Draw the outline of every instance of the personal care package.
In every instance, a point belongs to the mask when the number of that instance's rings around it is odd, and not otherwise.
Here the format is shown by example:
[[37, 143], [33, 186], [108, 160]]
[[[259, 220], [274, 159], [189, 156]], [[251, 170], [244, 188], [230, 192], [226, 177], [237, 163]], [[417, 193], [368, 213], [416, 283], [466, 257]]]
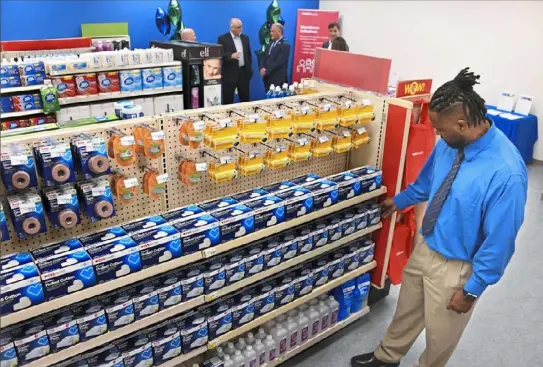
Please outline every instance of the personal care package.
[[313, 211], [313, 206], [314, 194], [309, 190], [305, 188], [301, 187], [294, 187], [294, 188], [283, 191], [276, 194], [276, 196], [285, 201], [285, 219], [286, 221], [297, 218], [310, 213]]
[[176, 324], [181, 334], [182, 346], [183, 354], [187, 354], [196, 349], [205, 345], [209, 341], [208, 328], [208, 323], [205, 317], [200, 313], [194, 310], [193, 310], [173, 320]]
[[119, 226], [114, 226], [92, 234], [84, 236], [78, 238], [84, 247], [91, 245], [94, 245], [100, 243], [104, 243], [107, 241], [111, 242], [111, 241], [127, 235], [126, 231], [125, 231]]
[[125, 230], [127, 234], [132, 235], [145, 232], [167, 223], [165, 219], [159, 215], [154, 215], [147, 217], [143, 218], [121, 225], [121, 227]]
[[204, 213], [202, 209], [195, 205], [192, 204], [185, 207], [177, 209], [172, 210], [162, 214], [162, 217], [168, 222], [172, 224], [178, 221], [181, 221], [185, 219], [190, 219], [200, 215]]
[[107, 319], [103, 305], [96, 299], [89, 300], [86, 300], [75, 304], [71, 306], [73, 313], [76, 318], [80, 334], [81, 342], [83, 342], [104, 334], [108, 331]]
[[360, 177], [350, 172], [345, 172], [338, 174], [334, 175], [327, 178], [328, 180], [338, 184], [338, 202], [344, 201], [355, 197], [361, 194], [361, 190]]
[[339, 193], [338, 184], [334, 182], [325, 179], [321, 179], [305, 185], [304, 187], [309, 190], [314, 194], [314, 210], [320, 210], [329, 207], [329, 206], [337, 204], [338, 200]]
[[268, 282], [265, 282], [252, 289], [255, 289], [255, 293], [253, 296], [255, 312], [255, 317], [261, 316], [270, 312], [275, 309], [275, 287]]
[[285, 203], [278, 197], [271, 195], [265, 195], [267, 196], [249, 200], [244, 202], [244, 205], [253, 211], [254, 217], [254, 226], [256, 231], [281, 223], [285, 220]]
[[313, 274], [314, 281], [313, 282], [314, 288], [326, 284], [330, 279], [328, 261], [322, 258], [312, 261], [311, 267]]
[[37, 170], [39, 175], [43, 180], [46, 186], [52, 186], [76, 181], [76, 177], [73, 159], [70, 145], [67, 143], [58, 142], [53, 139], [48, 138], [34, 143], [34, 155], [36, 159]]
[[116, 215], [113, 197], [109, 181], [103, 178], [98, 178], [80, 182], [78, 185], [82, 205], [81, 209], [89, 218], [93, 222], [109, 218]]
[[142, 77], [141, 68], [136, 70], [123, 70], [119, 72], [120, 86], [121, 93], [130, 93], [140, 91], [142, 90]]
[[19, 365], [19, 363], [14, 343], [13, 342], [13, 338], [9, 329], [4, 329], [0, 334], [0, 365], [4, 365], [10, 367]]
[[173, 66], [169, 67], [162, 67], [163, 77], [163, 84], [164, 88], [181, 88], [183, 83], [182, 70], [182, 66]]
[[35, 264], [31, 263], [17, 266], [0, 272], [0, 285], [2, 289], [2, 293], [0, 299], [0, 314], [4, 315], [22, 310], [32, 306], [35, 306], [45, 301], [45, 293], [43, 288], [38, 270]]
[[74, 238], [68, 240], [50, 244], [46, 244], [32, 250], [31, 251], [32, 255], [36, 262], [38, 262], [41, 260], [52, 256], [59, 255], [78, 249], [82, 249], [83, 247], [81, 243], [78, 239]]
[[109, 160], [107, 154], [107, 150], [105, 141], [103, 138], [88, 134], [78, 134], [72, 138], [71, 142], [73, 151], [73, 155], [75, 162], [75, 166], [84, 179], [89, 179], [110, 174], [111, 172]]
[[309, 174], [296, 177], [297, 178], [289, 179], [290, 183], [291, 182], [297, 185], [305, 186], [314, 182], [320, 179], [320, 176], [314, 173], [309, 173]]
[[223, 210], [217, 210], [212, 213], [213, 217], [219, 221], [220, 225], [221, 238], [222, 242], [227, 242], [254, 232], [254, 215], [251, 209], [242, 204], [236, 204]]
[[154, 278], [137, 283], [134, 287], [135, 289], [133, 299], [136, 321], [146, 317], [158, 312], [160, 308], [158, 294], [157, 290], [160, 286], [159, 279], [157, 278]]
[[262, 189], [256, 188], [257, 189], [253, 189], [246, 191], [242, 192], [232, 196], [233, 199], [240, 203], [243, 203], [247, 201], [256, 199], [257, 198], [261, 198], [269, 194], [268, 192]]
[[25, 145], [13, 144], [9, 144], [2, 147], [0, 155], [0, 165], [2, 180], [6, 189], [9, 190], [19, 190], [36, 187], [38, 186], [38, 182], [35, 167], [35, 162], [30, 148]]
[[163, 76], [161, 68], [150, 68], [148, 69], [142, 69], [142, 82], [143, 90], [148, 90], [163, 89]]
[[47, 333], [52, 352], [55, 353], [79, 343], [81, 339], [79, 330], [76, 318], [71, 309], [67, 307], [53, 312], [40, 318], [43, 322], [47, 330]]
[[21, 252], [19, 253], [14, 253], [5, 255], [0, 258], [0, 271], [7, 271], [16, 267], [34, 262], [30, 252]]
[[295, 298], [299, 298], [308, 294], [313, 290], [313, 285], [314, 279], [313, 272], [309, 269], [305, 269], [301, 267], [290, 273], [293, 277], [295, 288]]
[[181, 335], [177, 328], [177, 325], [169, 320], [153, 326], [147, 330], [147, 334], [151, 340], [155, 365], [160, 365], [182, 354], [181, 339]]
[[33, 192], [27, 192], [25, 193], [8, 196], [8, 201], [10, 208], [10, 212], [13, 226], [19, 239], [23, 239], [36, 234], [47, 232], [44, 207], [40, 196]]
[[162, 275], [158, 278], [161, 285], [157, 290], [157, 294], [159, 298], [159, 305], [161, 310], [174, 306], [182, 302], [182, 296], [181, 275], [178, 270], [174, 270]]
[[105, 310], [109, 331], [113, 331], [119, 328], [129, 324], [135, 321], [135, 312], [132, 299], [136, 288], [130, 287], [128, 288], [122, 289], [108, 293], [100, 297], [99, 299]]
[[182, 301], [184, 302], [195, 298], [200, 296], [204, 294], [205, 290], [205, 285], [204, 274], [205, 270], [203, 266], [199, 264], [196, 264], [183, 269], [182, 269], [180, 273], [182, 290]]
[[229, 305], [225, 304], [223, 300], [217, 300], [211, 304], [204, 307], [199, 310], [206, 318], [208, 323], [208, 335], [210, 340], [213, 340], [228, 332], [232, 330], [233, 326], [232, 312]]
[[53, 226], [53, 229], [67, 229], [75, 227], [76, 225], [80, 223], [80, 214], [79, 203], [76, 189], [70, 184], [66, 184], [58, 187], [43, 189], [43, 196], [45, 200], [44, 204], [50, 224]]
[[206, 213], [194, 217], [173, 222], [174, 228], [180, 233], [183, 250], [182, 251], [183, 254], [189, 254], [206, 249], [207, 248], [219, 245], [221, 242], [221, 232], [219, 226], [219, 221], [212, 216]]
[[263, 247], [258, 243], [254, 243], [244, 249], [243, 256], [246, 262], [245, 266], [246, 272], [246, 277], [252, 276], [259, 273], [264, 270], [264, 254]]
[[183, 251], [181, 243], [181, 235], [171, 224], [166, 223], [145, 232], [137, 233], [132, 235], [133, 240], [138, 244], [140, 250], [141, 262], [142, 268], [146, 268], [181, 257], [183, 255]]
[[124, 366], [127, 367], [154, 366], [152, 345], [150, 339], [145, 332], [141, 331], [134, 335], [130, 335], [119, 340], [115, 343], [121, 352], [122, 354]]
[[226, 277], [226, 270], [225, 261], [227, 264], [228, 259], [221, 257], [209, 261], [204, 264], [205, 269], [204, 276], [205, 294], [210, 294], [226, 286], [227, 282]]
[[239, 202], [231, 197], [227, 196], [222, 198], [204, 202], [203, 203], [199, 203], [198, 206], [199, 207], [204, 211], [211, 213], [217, 210], [221, 210], [236, 204]]
[[263, 187], [262, 186], [262, 190], [275, 195], [280, 192], [292, 188], [296, 187], [297, 185], [289, 181], [282, 181]]
[[233, 329], [240, 327], [254, 320], [255, 316], [255, 308], [253, 296], [251, 293], [244, 291], [226, 299], [225, 302], [230, 308], [232, 312], [232, 319]]
[[288, 274], [276, 279], [275, 296], [275, 307], [281, 307], [293, 301], [295, 297], [295, 285], [294, 278]]
[[361, 193], [367, 193], [381, 188], [382, 184], [382, 171], [375, 168], [371, 166], [364, 166], [348, 171], [360, 177], [361, 189]]
[[142, 267], [142, 263], [138, 245], [132, 238], [126, 236], [104, 243], [100, 243], [85, 247], [91, 257], [95, 270], [97, 283], [100, 284], [112, 280], [140, 271]]
[[226, 286], [233, 284], [244, 279], [246, 274], [246, 259], [242, 255], [242, 251], [234, 251], [222, 258], [224, 262]]
[[37, 93], [30, 94], [20, 94], [12, 97], [15, 111], [28, 111], [32, 110], [41, 109], [42, 107], [40, 95]]
[[45, 327], [42, 321], [34, 319], [17, 326], [12, 329], [12, 334], [14, 339], [14, 343], [20, 365], [24, 365], [30, 363], [51, 353], [51, 348]]
[[2, 204], [0, 202], [0, 243], [6, 241], [10, 240], [10, 236], [6, 218], [3, 208]]

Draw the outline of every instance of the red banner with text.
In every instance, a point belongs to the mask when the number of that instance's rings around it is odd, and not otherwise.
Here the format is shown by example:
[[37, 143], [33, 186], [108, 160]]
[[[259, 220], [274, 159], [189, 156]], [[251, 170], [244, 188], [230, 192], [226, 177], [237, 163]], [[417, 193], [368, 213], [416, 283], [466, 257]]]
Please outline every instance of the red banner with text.
[[300, 82], [301, 78], [309, 78], [313, 76], [314, 65], [315, 61], [315, 49], [322, 46], [329, 38], [328, 25], [333, 22], [338, 22], [339, 18], [339, 11], [333, 11], [298, 9], [297, 20], [295, 46], [292, 77], [292, 81]]

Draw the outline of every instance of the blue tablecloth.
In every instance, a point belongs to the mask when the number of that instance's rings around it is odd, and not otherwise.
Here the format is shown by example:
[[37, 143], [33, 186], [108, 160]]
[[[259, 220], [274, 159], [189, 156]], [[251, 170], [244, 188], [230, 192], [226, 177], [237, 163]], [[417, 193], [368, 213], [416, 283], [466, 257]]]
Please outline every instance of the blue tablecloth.
[[[488, 114], [487, 117], [493, 120], [496, 126], [512, 141], [519, 151], [526, 163], [531, 163], [533, 160], [533, 152], [535, 143], [538, 138], [538, 124], [537, 117], [533, 115], [526, 116], [513, 113], [510, 114], [521, 116], [521, 118], [514, 120], [508, 119], [500, 116], [496, 116]], [[487, 106], [488, 109], [497, 109], [493, 106]]]

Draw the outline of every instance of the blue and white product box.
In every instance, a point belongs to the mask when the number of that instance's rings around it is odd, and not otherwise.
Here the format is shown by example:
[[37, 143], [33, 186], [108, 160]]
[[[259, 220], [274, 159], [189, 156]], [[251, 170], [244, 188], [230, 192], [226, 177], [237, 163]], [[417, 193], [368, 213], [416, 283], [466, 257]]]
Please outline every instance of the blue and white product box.
[[355, 226], [357, 230], [362, 230], [368, 227], [368, 214], [367, 207], [364, 205], [360, 205], [356, 207], [355, 206], [354, 215]]
[[360, 177], [352, 173], [348, 172], [344, 172], [327, 178], [328, 180], [338, 184], [338, 202], [344, 201], [352, 198], [361, 194]]
[[104, 334], [108, 331], [107, 320], [103, 305], [97, 300], [88, 300], [75, 304], [72, 308], [75, 316], [76, 316], [80, 334], [81, 340], [83, 342]]
[[285, 218], [285, 205], [283, 201], [277, 197], [272, 195], [268, 195], [264, 197], [243, 202], [245, 203], [243, 204], [253, 211], [254, 215], [254, 229], [257, 231], [284, 222]]
[[7, 190], [17, 189], [16, 185], [26, 181], [27, 184], [25, 188], [31, 188], [39, 186], [36, 173], [35, 161], [31, 151], [27, 145], [7, 144], [9, 145], [3, 146], [0, 155], [0, 169], [3, 182]]
[[100, 297], [100, 301], [105, 309], [109, 332], [129, 324], [135, 321], [135, 312], [132, 299], [134, 292], [134, 287], [126, 289], [117, 292], [113, 292]]
[[257, 293], [253, 296], [255, 307], [255, 315], [260, 316], [270, 312], [275, 308], [275, 287], [270, 284], [263, 284], [257, 288]]
[[355, 232], [356, 230], [356, 225], [355, 221], [354, 214], [348, 212], [346, 213], [342, 213], [342, 217], [341, 220], [343, 236], [346, 236], [351, 234]]
[[79, 343], [80, 341], [80, 334], [76, 319], [71, 321], [57, 325], [51, 325], [47, 330], [47, 334], [49, 338], [49, 342], [53, 353], [55, 353], [63, 349], [70, 347]]
[[153, 366], [154, 366], [151, 340], [145, 332], [139, 332], [134, 335], [129, 336], [115, 342], [122, 354], [125, 367]]
[[23, 239], [29, 236], [47, 232], [45, 216], [45, 212], [41, 198], [39, 195], [33, 192], [27, 192], [23, 194], [8, 196], [8, 200], [11, 214], [12, 224], [19, 239]]
[[181, 234], [171, 225], [169, 224], [164, 224], [145, 232], [136, 234], [131, 236], [138, 244], [140, 252], [142, 268], [146, 268], [178, 258], [182, 256]]
[[37, 263], [41, 260], [52, 256], [59, 255], [78, 249], [82, 249], [83, 247], [81, 243], [78, 239], [71, 239], [53, 244], [47, 244], [31, 251], [32, 255]]
[[20, 365], [24, 365], [43, 357], [51, 353], [51, 348], [46, 330], [42, 330], [34, 333], [26, 333], [16, 336], [14, 335], [15, 339], [14, 343], [17, 353]]
[[163, 89], [163, 76], [161, 68], [150, 68], [148, 69], [142, 69], [142, 78], [143, 90]]
[[241, 252], [236, 252], [228, 257], [228, 261], [225, 265], [226, 283], [227, 286], [235, 283], [245, 278], [246, 270], [246, 259], [242, 256]]
[[288, 234], [282, 240], [276, 239], [280, 242], [278, 246], [281, 250], [282, 254], [282, 261], [286, 261], [292, 259], [298, 255], [298, 240], [297, 236]]
[[345, 254], [344, 258], [345, 262], [345, 271], [348, 272], [355, 270], [361, 266], [361, 255], [359, 250], [355, 247], [355, 249], [351, 246], [348, 247], [349, 251]]
[[296, 187], [297, 185], [289, 181], [282, 181], [260, 188], [263, 190], [271, 194], [275, 195], [280, 192]]
[[135, 289], [135, 293], [133, 297], [134, 308], [135, 312], [136, 320], [139, 320], [143, 318], [151, 315], [159, 311], [159, 299], [157, 290], [160, 285], [159, 282], [159, 278], [148, 280], [136, 284]]
[[211, 213], [215, 211], [225, 209], [233, 205], [238, 204], [238, 201], [233, 199], [232, 197], [224, 197], [222, 198], [213, 200], [198, 204], [198, 208], [199, 207], [204, 211]]
[[20, 76], [18, 66], [17, 64], [2, 64], [0, 67], [0, 77], [3, 77]]
[[86, 247], [92, 245], [104, 244], [112, 241], [119, 238], [128, 235], [122, 228], [118, 226], [112, 227], [93, 234], [87, 236], [79, 237], [79, 239], [83, 246]]
[[314, 193], [314, 210], [320, 210], [336, 204], [337, 204], [338, 200], [339, 193], [338, 184], [334, 182], [324, 179], [322, 179], [306, 185], [304, 187]]
[[312, 224], [311, 228], [311, 232], [315, 246], [315, 248], [319, 248], [326, 245], [328, 243], [329, 237], [328, 225], [325, 223], [319, 222], [317, 222]]
[[163, 77], [163, 82], [164, 88], [181, 88], [183, 84], [182, 70], [182, 66], [174, 66], [170, 67], [162, 67]]
[[114, 240], [105, 244], [100, 244], [86, 247], [87, 251], [90, 255], [95, 269], [97, 282], [100, 284], [112, 280], [140, 271], [142, 267], [142, 263], [139, 251], [139, 247], [132, 238], [126, 236]]
[[226, 301], [231, 307], [233, 323], [233, 328], [235, 329], [247, 323], [252, 321], [255, 317], [255, 309], [254, 300], [251, 293], [246, 292], [237, 295]]
[[136, 92], [142, 90], [142, 73], [140, 68], [136, 70], [125, 70], [119, 71], [120, 87], [121, 92]]
[[[217, 357], [213, 357], [203, 362], [203, 367], [224, 367], [224, 363], [221, 358]], [[251, 365], [253, 365], [252, 363]]]
[[328, 261], [321, 259], [317, 259], [312, 264], [312, 268], [314, 280], [314, 288], [328, 283], [330, 277], [329, 270]]
[[3, 274], [7, 270], [12, 269], [21, 265], [28, 264], [34, 262], [30, 252], [22, 252], [20, 253], [16, 253], [5, 255], [0, 258], [0, 270]]
[[122, 355], [120, 351], [117, 346], [113, 344], [90, 352], [84, 355], [87, 364], [81, 367], [99, 366], [102, 367], [124, 367]]
[[201, 265], [196, 265], [186, 269], [182, 271], [182, 277], [181, 281], [182, 291], [182, 300], [185, 301], [198, 297], [204, 294], [205, 290], [205, 285], [203, 269]]
[[22, 310], [32, 306], [35, 306], [45, 301], [45, 294], [37, 267], [33, 263], [29, 263], [7, 270], [3, 270], [0, 275], [0, 286], [2, 290], [0, 297], [0, 315], [3, 315]]
[[21, 86], [21, 80], [19, 76], [10, 76], [6, 77], [1, 77], [0, 80], [0, 84], [2, 88], [6, 88], [19, 87]]
[[5, 97], [0, 97], [0, 112], [3, 113], [10, 113], [15, 111], [14, 109], [14, 105], [13, 100], [11, 96], [3, 96]]
[[279, 198], [285, 201], [285, 219], [286, 221], [300, 217], [310, 213], [313, 211], [313, 193], [307, 189], [302, 187], [296, 187], [289, 190], [283, 191], [276, 194]]
[[96, 278], [92, 264], [92, 260], [87, 252], [82, 249], [77, 249], [72, 251], [40, 260], [37, 265], [41, 274], [41, 278], [45, 289], [46, 297], [48, 301], [94, 286], [96, 283]]
[[22, 76], [20, 77], [21, 85], [23, 86], [27, 86], [40, 85], [45, 83], [46, 76], [42, 73], [34, 75], [28, 75]]
[[280, 307], [293, 301], [295, 297], [295, 284], [294, 279], [290, 276], [286, 275], [279, 279], [278, 279], [276, 288], [275, 289], [275, 306]]
[[350, 311], [353, 299], [354, 291], [356, 287], [355, 284], [355, 280], [351, 279], [337, 287], [333, 292], [335, 298], [339, 304], [338, 315], [337, 320], [341, 321], [345, 319], [350, 316]]
[[380, 205], [376, 204], [372, 204], [368, 209], [367, 211], [368, 217], [368, 222], [370, 225], [374, 225], [378, 224], [381, 220], [381, 209]]
[[13, 344], [13, 339], [9, 330], [5, 330], [0, 335], [0, 365], [10, 367], [15, 367], [19, 365], [19, 363], [14, 343]]
[[206, 318], [198, 312], [192, 311], [185, 314], [180, 317], [175, 319], [175, 321], [180, 331], [182, 343], [182, 350], [184, 354], [188, 354], [193, 350], [203, 346], [207, 343], [209, 338], [208, 333], [208, 324]]
[[328, 264], [329, 270], [330, 279], [332, 280], [341, 277], [345, 272], [345, 262], [343, 253], [338, 253], [332, 254], [330, 255]]
[[173, 225], [181, 234], [182, 252], [185, 255], [206, 249], [207, 248], [219, 245], [221, 242], [221, 234], [219, 226], [219, 221], [212, 216], [206, 213], [204, 213], [196, 217], [172, 223]]
[[150, 230], [156, 227], [168, 223], [165, 219], [158, 215], [148, 217], [144, 218], [122, 225], [121, 226], [127, 234], [132, 235], [145, 232]]
[[105, 166], [104, 159], [108, 159], [105, 140], [102, 138], [91, 135], [81, 134], [73, 138], [71, 142], [73, 148], [74, 158], [78, 171], [82, 174], [84, 179], [88, 179], [96, 177], [110, 174], [111, 172], [109, 165]]
[[82, 210], [89, 218], [93, 222], [112, 217], [116, 215], [112, 191], [108, 180], [101, 178], [85, 181], [78, 183], [82, 201]]
[[152, 345], [154, 360], [155, 365], [159, 365], [164, 363], [182, 354], [181, 336], [179, 331], [175, 331], [173, 334], [161, 337], [152, 341]]
[[382, 172], [376, 168], [369, 166], [364, 166], [351, 170], [350, 172], [360, 177], [361, 187], [362, 193], [370, 192], [381, 188], [382, 184]]
[[45, 72], [45, 67], [43, 61], [38, 61], [40, 62], [35, 62], [22, 64], [18, 65], [18, 69], [19, 75], [24, 76], [31, 75], [44, 74]]
[[[81, 222], [80, 217], [80, 211], [78, 198], [76, 189], [70, 184], [66, 184], [58, 187], [44, 189], [43, 192], [44, 203], [49, 221], [49, 222], [55, 230], [72, 228]], [[71, 214], [68, 216], [63, 216], [63, 214]]]
[[240, 203], [244, 203], [246, 201], [253, 200], [259, 198], [261, 198], [269, 194], [268, 192], [262, 189], [258, 188], [254, 189], [239, 193], [235, 195], [232, 195], [232, 198]]
[[70, 144], [59, 142], [51, 139], [47, 139], [43, 141], [38, 141], [34, 143], [34, 155], [36, 158], [37, 169], [38, 173], [43, 179], [46, 186], [52, 186], [76, 181], [76, 174]]
[[233, 319], [232, 312], [230, 306], [222, 302], [217, 302], [205, 308], [201, 311], [206, 318], [208, 323], [208, 329], [209, 339], [212, 340], [232, 330], [233, 326]]
[[185, 207], [179, 209], [175, 209], [162, 214], [162, 217], [168, 222], [173, 223], [187, 219], [190, 219], [198, 216], [204, 213], [202, 209], [195, 205], [192, 204]]
[[266, 243], [265, 247], [263, 251], [264, 257], [264, 265], [265, 269], [269, 269], [280, 264], [282, 261], [282, 248], [277, 240], [273, 240], [267, 243]]
[[182, 299], [182, 294], [181, 277], [178, 271], [173, 271], [159, 277], [159, 282], [162, 286], [156, 290], [159, 298], [159, 305], [161, 310], [168, 308], [181, 303]]
[[294, 275], [295, 294], [295, 298], [301, 297], [310, 293], [313, 289], [313, 284], [314, 280], [313, 273], [310, 269], [301, 269]]
[[373, 261], [374, 255], [375, 243], [372, 239], [367, 239], [362, 242], [362, 246], [360, 249], [361, 258], [362, 262], [363, 265], [367, 264]]
[[[296, 231], [292, 235], [296, 236], [298, 254], [303, 254], [312, 251], [315, 247], [314, 237], [310, 228], [303, 228]], [[287, 239], [285, 236], [284, 238], [285, 242]]]
[[206, 270], [204, 274], [205, 294], [209, 294], [222, 288], [226, 285], [226, 270], [222, 261], [224, 259], [218, 259], [206, 263]]
[[367, 273], [364, 274], [359, 276], [355, 280], [355, 288], [353, 292], [352, 304], [350, 309], [351, 313], [360, 312], [369, 293], [370, 285], [370, 275]]
[[341, 219], [335, 216], [331, 217], [327, 217], [327, 220], [329, 220], [328, 230], [329, 234], [329, 241], [332, 242], [336, 241], [342, 238], [343, 236], [343, 228], [342, 224]]
[[227, 242], [254, 232], [254, 215], [251, 209], [242, 204], [237, 204], [220, 211], [213, 212], [213, 217], [219, 221], [220, 225], [221, 238], [222, 242]]
[[263, 249], [260, 245], [256, 244], [251, 247], [252, 248], [247, 249], [244, 255], [246, 263], [245, 265], [246, 273], [246, 277], [252, 276], [264, 270], [264, 254]]
[[320, 176], [314, 173], [309, 173], [309, 174], [296, 177], [292, 179], [289, 179], [289, 181], [297, 185], [306, 186], [309, 184], [313, 183], [316, 181], [321, 179]]

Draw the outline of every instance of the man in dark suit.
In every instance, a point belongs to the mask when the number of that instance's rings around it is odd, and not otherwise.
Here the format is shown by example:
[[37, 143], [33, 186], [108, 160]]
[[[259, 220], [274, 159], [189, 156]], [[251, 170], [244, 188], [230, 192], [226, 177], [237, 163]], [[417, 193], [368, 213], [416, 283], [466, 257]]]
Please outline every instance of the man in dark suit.
[[332, 46], [333, 40], [340, 36], [340, 26], [337, 22], [333, 22], [328, 25], [329, 35], [329, 40], [323, 43], [322, 48], [331, 49], [332, 49]]
[[271, 84], [278, 86], [288, 82], [287, 77], [288, 62], [290, 54], [290, 45], [283, 39], [283, 26], [279, 23], [274, 23], [271, 28], [271, 44], [266, 48], [260, 71], [260, 74], [263, 79], [266, 91], [268, 91]]
[[230, 22], [230, 32], [221, 35], [218, 39], [218, 44], [223, 46], [222, 84], [223, 98], [223, 104], [232, 104], [234, 101], [234, 92], [237, 87], [240, 102], [248, 102], [250, 99], [250, 80], [253, 74], [252, 67], [252, 58], [249, 39], [247, 35], [242, 34], [242, 23], [240, 19], [234, 18]]

